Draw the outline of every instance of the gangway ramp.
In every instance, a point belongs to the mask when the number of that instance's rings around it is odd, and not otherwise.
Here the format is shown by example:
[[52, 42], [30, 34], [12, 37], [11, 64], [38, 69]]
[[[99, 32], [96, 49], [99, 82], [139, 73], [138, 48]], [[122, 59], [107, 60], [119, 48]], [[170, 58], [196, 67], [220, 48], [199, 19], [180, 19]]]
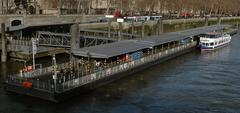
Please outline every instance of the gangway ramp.
[[[70, 48], [70, 44], [71, 36], [70, 34], [62, 33], [56, 33], [45, 31], [37, 31], [38, 44], [41, 46], [57, 47], [66, 48]], [[80, 47], [86, 47], [98, 45], [109, 43], [117, 41], [116, 39], [101, 37], [94, 36], [90, 36], [80, 35]]]

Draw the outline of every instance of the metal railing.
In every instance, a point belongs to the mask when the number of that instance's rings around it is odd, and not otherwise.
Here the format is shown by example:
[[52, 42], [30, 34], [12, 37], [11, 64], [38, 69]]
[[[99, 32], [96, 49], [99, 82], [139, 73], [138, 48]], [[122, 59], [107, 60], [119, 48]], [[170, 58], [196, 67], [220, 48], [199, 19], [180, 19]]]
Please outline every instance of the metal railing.
[[19, 51], [21, 48], [28, 49], [28, 51], [31, 51], [31, 48], [32, 42], [28, 40], [18, 40], [14, 39], [10, 41], [10, 42], [7, 46], [8, 50], [11, 51]]
[[60, 84], [57, 89], [58, 89], [59, 92], [63, 91], [70, 90], [77, 87], [90, 83], [104, 78], [115, 74], [130, 70], [131, 69], [147, 63], [152, 62], [156, 60], [173, 54], [184, 50], [190, 48], [191, 48], [197, 45], [197, 42], [195, 42], [185, 45], [183, 45], [167, 50], [151, 55], [142, 58], [134, 61], [128, 62], [118, 65], [102, 70], [98, 71], [88, 75], [80, 77], [75, 78], [77, 79], [70, 80]]
[[8, 76], [6, 82], [8, 84], [9, 84], [22, 87], [24, 86], [23, 83], [26, 82], [31, 82], [32, 84], [32, 88], [34, 89], [41, 90], [47, 92], [54, 92], [54, 85], [51, 80], [43, 81], [45, 82], [38, 80], [40, 79], [29, 79], [21, 78], [14, 76]]
[[[99, 68], [96, 68], [88, 73], [84, 73], [80, 68], [80, 70], [76, 70], [68, 73], [69, 75], [66, 79], [64, 75], [64, 80], [59, 79], [55, 84], [53, 79], [41, 80], [40, 81], [37, 77], [45, 75], [49, 76], [53, 75], [53, 67], [47, 67], [42, 69], [38, 69], [34, 71], [25, 73], [22, 74], [24, 75], [17, 74], [13, 75], [9, 75], [7, 78], [6, 83], [11, 84], [18, 86], [22, 86], [23, 81], [28, 81], [32, 83], [33, 83], [32, 88], [39, 90], [41, 90], [51, 92], [62, 92], [73, 89], [80, 86], [105, 78], [118, 73], [124, 72], [142, 65], [148, 63], [152, 62], [157, 60], [171, 55], [178, 52], [182, 51], [186, 49], [191, 48], [197, 45], [197, 42], [193, 42], [188, 44], [175, 47], [148, 55], [139, 59], [134, 61], [130, 61], [114, 63], [109, 64]], [[72, 70], [74, 66], [73, 67], [74, 62], [67, 62], [69, 63], [65, 63], [57, 65], [57, 69], [58, 71], [63, 70]]]

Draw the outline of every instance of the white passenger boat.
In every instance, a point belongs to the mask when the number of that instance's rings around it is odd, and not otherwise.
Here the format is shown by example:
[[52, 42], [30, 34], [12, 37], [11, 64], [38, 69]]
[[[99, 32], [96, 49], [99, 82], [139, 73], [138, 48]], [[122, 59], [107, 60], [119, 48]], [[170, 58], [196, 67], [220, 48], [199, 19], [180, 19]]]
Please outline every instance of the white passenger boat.
[[201, 51], [206, 51], [213, 50], [223, 47], [227, 45], [231, 42], [231, 36], [229, 34], [225, 34], [218, 32], [209, 32], [211, 33], [204, 34], [204, 35], [200, 37], [200, 45]]

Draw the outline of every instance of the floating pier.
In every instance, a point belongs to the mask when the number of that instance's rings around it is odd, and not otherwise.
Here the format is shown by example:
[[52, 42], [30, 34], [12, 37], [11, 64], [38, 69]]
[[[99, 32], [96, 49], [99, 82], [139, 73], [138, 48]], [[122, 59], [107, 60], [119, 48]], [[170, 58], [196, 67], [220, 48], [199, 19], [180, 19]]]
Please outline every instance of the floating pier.
[[[7, 76], [4, 87], [6, 91], [35, 97], [56, 102], [62, 101], [68, 98], [72, 97], [101, 86], [118, 79], [122, 77], [141, 70], [148, 67], [178, 56], [191, 51], [195, 49], [198, 45], [199, 41], [199, 35], [209, 32], [216, 31], [221, 31], [230, 27], [229, 25], [214, 25], [212, 26], [207, 26], [183, 31], [161, 34], [158, 33], [158, 36], [154, 36], [146, 37], [139, 39], [123, 40], [105, 44], [82, 48], [80, 46], [76, 46], [77, 40], [75, 44], [72, 44], [71, 54], [72, 58], [71, 61], [63, 64], [55, 64], [52, 66], [41, 69], [23, 72]], [[58, 59], [53, 59], [54, 62]]]

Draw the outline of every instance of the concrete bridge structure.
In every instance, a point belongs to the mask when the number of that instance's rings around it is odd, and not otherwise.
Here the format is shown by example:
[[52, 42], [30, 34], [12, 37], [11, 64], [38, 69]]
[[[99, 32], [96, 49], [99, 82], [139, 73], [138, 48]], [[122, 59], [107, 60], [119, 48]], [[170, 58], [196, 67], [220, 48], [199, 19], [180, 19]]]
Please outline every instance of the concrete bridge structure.
[[43, 24], [58, 23], [75, 22], [81, 22], [83, 20], [95, 19], [98, 18], [103, 17], [103, 15], [0, 15], [0, 23], [5, 23], [7, 27], [8, 26], [16, 26], [20, 24], [27, 26], [30, 25], [39, 25]]
[[[89, 29], [94, 28], [104, 28], [108, 27], [108, 22], [97, 23], [93, 22], [88, 23], [88, 21], [95, 20], [99, 19], [104, 17], [104, 15], [57, 15], [59, 14], [51, 15], [28, 15], [24, 14], [26, 15], [0, 15], [0, 23], [5, 23], [6, 27], [11, 26], [23, 25], [24, 26], [30, 26], [45, 25], [52, 24], [77, 22], [81, 22], [80, 27], [81, 28], [85, 28]], [[188, 19], [177, 19], [163, 20], [163, 24], [176, 24], [192, 22], [204, 22], [205, 20], [205, 18], [190, 18]], [[221, 17], [221, 20], [225, 20], [240, 19], [240, 17]], [[131, 27], [131, 23], [126, 23], [128, 22], [122, 24], [123, 29], [128, 29]], [[116, 22], [112, 22], [111, 26], [115, 29], [118, 29], [118, 23]], [[145, 25], [154, 25], [156, 24], [156, 20], [155, 22], [146, 22]], [[140, 22], [136, 22], [134, 26], [137, 27], [141, 26], [143, 24]], [[216, 17], [214, 18], [209, 18], [209, 21], [216, 21], [219, 19]]]

